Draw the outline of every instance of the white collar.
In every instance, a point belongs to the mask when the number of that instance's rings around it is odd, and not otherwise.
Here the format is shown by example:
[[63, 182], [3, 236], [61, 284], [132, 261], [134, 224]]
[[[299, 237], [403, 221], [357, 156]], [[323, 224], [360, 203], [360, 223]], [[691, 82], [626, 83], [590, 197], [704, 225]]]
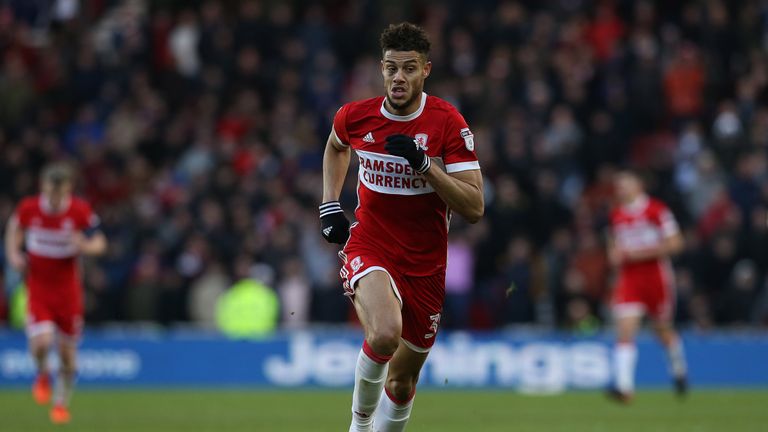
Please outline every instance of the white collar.
[[426, 102], [427, 98], [427, 94], [423, 91], [419, 108], [414, 112], [410, 114], [403, 116], [393, 114], [388, 111], [385, 107], [386, 97], [384, 99], [381, 106], [380, 111], [382, 115], [386, 118], [390, 120], [404, 122], [410, 121], [420, 116], [424, 109]]
[[627, 204], [623, 205], [623, 209], [628, 212], [635, 214], [640, 213], [646, 209], [650, 201], [647, 195], [643, 194], [635, 199], [631, 202]]
[[69, 208], [71, 204], [71, 196], [64, 199], [61, 210], [57, 212], [54, 212], [50, 203], [50, 200], [46, 198], [42, 193], [39, 199], [39, 204], [41, 209], [43, 213], [48, 214], [61, 214], [66, 212]]

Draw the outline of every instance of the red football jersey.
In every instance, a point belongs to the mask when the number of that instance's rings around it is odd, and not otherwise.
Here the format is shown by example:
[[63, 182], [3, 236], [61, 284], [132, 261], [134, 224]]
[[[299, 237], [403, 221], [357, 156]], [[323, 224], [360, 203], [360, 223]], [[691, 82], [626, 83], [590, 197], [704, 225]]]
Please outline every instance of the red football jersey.
[[52, 213], [45, 198], [41, 196], [27, 197], [17, 207], [15, 215], [21, 228], [25, 230], [25, 243], [28, 259], [26, 278], [30, 301], [49, 300], [57, 303], [70, 302], [79, 302], [82, 297], [78, 255], [72, 240], [74, 233], [96, 227], [98, 223], [98, 219], [87, 202], [75, 197], [71, 198], [64, 211]]
[[447, 235], [450, 211], [423, 176], [416, 174], [404, 158], [389, 155], [384, 148], [386, 136], [397, 134], [413, 136], [428, 156], [440, 158], [448, 173], [480, 169], [474, 149], [474, 137], [461, 114], [446, 101], [423, 93], [420, 106], [413, 114], [402, 116], [393, 115], [385, 109], [383, 96], [345, 104], [337, 113], [334, 120], [334, 133], [341, 143], [352, 148], [359, 158], [358, 182], [358, 205], [355, 211], [357, 223], [353, 224], [348, 244], [376, 251], [389, 261], [396, 271], [409, 276], [425, 276], [445, 271], [447, 251]]
[[[611, 214], [611, 223], [615, 245], [623, 252], [641, 251], [661, 246], [665, 239], [679, 233], [679, 227], [674, 217], [665, 204], [658, 200], [644, 196], [629, 205], [621, 206], [614, 209]], [[626, 263], [622, 265], [621, 270], [624, 275], [630, 277], [636, 274], [644, 274], [661, 271], [670, 264], [667, 258], [638, 262]]]

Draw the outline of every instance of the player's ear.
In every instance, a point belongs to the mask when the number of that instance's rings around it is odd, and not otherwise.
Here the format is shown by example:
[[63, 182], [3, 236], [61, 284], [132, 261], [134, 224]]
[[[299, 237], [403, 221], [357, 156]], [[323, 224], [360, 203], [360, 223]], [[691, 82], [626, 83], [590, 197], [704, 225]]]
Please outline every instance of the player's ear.
[[432, 65], [431, 61], [426, 61], [426, 62], [423, 69], [423, 77], [426, 78], [430, 75], [431, 71]]

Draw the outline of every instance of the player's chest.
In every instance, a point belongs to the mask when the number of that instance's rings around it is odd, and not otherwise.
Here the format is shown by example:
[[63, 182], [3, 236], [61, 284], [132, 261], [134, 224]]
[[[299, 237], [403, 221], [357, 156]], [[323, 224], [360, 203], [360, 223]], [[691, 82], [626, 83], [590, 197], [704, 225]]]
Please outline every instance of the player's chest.
[[41, 212], [33, 214], [28, 225], [30, 229], [36, 229], [48, 231], [69, 232], [75, 230], [77, 225], [76, 223], [75, 216], [69, 212], [59, 215], [50, 215]]
[[391, 135], [401, 134], [414, 137], [418, 146], [430, 156], [441, 156], [444, 148], [443, 138], [444, 134], [439, 124], [423, 121], [401, 122], [383, 121], [373, 122], [366, 126], [359, 127], [349, 133], [350, 143], [353, 149], [377, 153], [385, 153], [386, 138]]
[[651, 242], [656, 241], [661, 237], [660, 228], [652, 219], [642, 216], [626, 216], [617, 218], [613, 223], [615, 233], [620, 240], [627, 241], [634, 241]]

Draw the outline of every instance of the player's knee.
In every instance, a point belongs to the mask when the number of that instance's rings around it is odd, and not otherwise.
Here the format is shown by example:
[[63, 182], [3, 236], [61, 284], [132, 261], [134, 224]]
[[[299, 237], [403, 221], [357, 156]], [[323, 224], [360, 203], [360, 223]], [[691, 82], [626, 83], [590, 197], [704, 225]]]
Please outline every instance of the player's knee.
[[77, 372], [77, 368], [75, 364], [67, 365], [66, 366], [62, 363], [60, 366], [59, 371], [62, 374], [68, 376], [74, 376]]
[[387, 389], [392, 396], [398, 401], [404, 402], [410, 400], [414, 394], [417, 380], [416, 378], [409, 376], [404, 377], [396, 377], [390, 378], [387, 382]]
[[392, 325], [388, 326], [383, 326], [372, 331], [368, 338], [368, 345], [377, 353], [383, 355], [392, 355], [397, 349], [399, 345], [401, 329], [397, 326]]
[[73, 358], [69, 358], [61, 357], [59, 368], [60, 373], [67, 375], [74, 375], [77, 370], [77, 361]]
[[77, 369], [77, 361], [75, 357], [71, 355], [60, 355], [60, 365], [59, 369], [61, 373], [68, 374], [74, 374]]
[[667, 345], [673, 343], [677, 339], [677, 335], [674, 329], [671, 324], [665, 323], [660, 324], [656, 324], [655, 329], [656, 334], [663, 344]]
[[52, 344], [52, 340], [48, 340], [44, 338], [38, 338], [30, 343], [30, 350], [33, 356], [37, 357], [47, 355], [49, 350], [51, 349]]

